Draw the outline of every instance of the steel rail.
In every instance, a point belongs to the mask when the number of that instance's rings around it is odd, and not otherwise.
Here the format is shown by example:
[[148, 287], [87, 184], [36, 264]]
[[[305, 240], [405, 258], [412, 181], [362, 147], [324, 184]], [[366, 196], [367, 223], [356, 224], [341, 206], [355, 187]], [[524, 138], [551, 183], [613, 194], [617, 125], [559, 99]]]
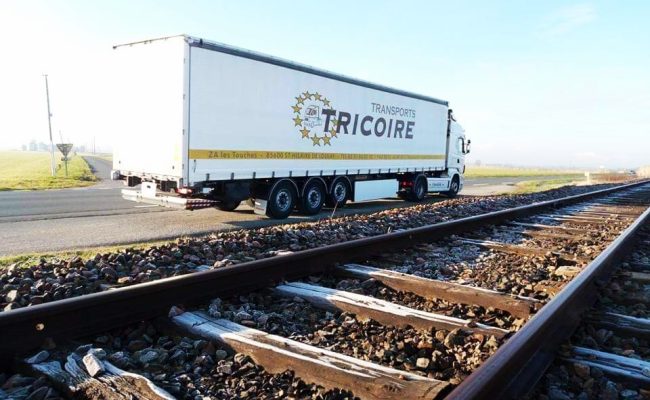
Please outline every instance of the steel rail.
[[224, 296], [265, 287], [285, 279], [294, 279], [325, 271], [339, 262], [351, 262], [380, 251], [410, 246], [419, 242], [434, 240], [480, 227], [534, 214], [544, 209], [572, 204], [645, 184], [648, 180], [576, 195], [406, 230], [364, 238], [294, 253], [155, 281], [42, 304], [0, 313], [0, 366], [7, 366], [15, 357], [40, 345], [48, 338], [54, 340], [71, 339], [115, 328], [166, 314], [172, 305], [192, 305], [219, 296]]
[[633, 247], [639, 230], [650, 221], [650, 206], [630, 226], [524, 325], [522, 329], [510, 338], [482, 365], [468, 377], [445, 398], [446, 400], [491, 399], [519, 399], [535, 385], [554, 358], [558, 348], [570, 337], [580, 323], [582, 313], [588, 310], [596, 301], [599, 286], [608, 281], [618, 263]]

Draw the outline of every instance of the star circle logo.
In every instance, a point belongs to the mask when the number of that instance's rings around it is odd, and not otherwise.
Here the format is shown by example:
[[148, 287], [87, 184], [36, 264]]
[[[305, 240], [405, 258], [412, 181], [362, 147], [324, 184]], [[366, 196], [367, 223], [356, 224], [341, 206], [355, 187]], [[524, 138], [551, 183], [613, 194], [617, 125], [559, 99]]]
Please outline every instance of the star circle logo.
[[323, 128], [324, 120], [321, 113], [323, 109], [332, 109], [331, 103], [328, 99], [317, 92], [313, 94], [307, 91], [295, 97], [296, 103], [291, 107], [295, 116], [292, 120], [300, 133], [303, 139], [311, 140], [313, 146], [323, 146], [327, 145], [331, 146], [331, 139], [338, 137], [337, 129], [338, 127], [338, 121], [334, 119], [330, 121], [331, 130], [323, 133]]

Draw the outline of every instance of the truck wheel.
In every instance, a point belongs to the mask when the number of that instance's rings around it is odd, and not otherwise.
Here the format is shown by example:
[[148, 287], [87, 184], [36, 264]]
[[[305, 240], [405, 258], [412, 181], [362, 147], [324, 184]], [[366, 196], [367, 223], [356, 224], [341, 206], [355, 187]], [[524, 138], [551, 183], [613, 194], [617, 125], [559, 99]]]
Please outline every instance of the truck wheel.
[[332, 186], [332, 190], [327, 196], [326, 203], [328, 207], [337, 208], [343, 207], [350, 198], [350, 189], [348, 183], [343, 179], [337, 179]]
[[221, 210], [224, 211], [232, 211], [236, 209], [240, 204], [241, 203], [240, 201], [228, 200], [229, 201], [225, 201], [217, 203], [216, 207]]
[[428, 182], [424, 176], [418, 176], [415, 181], [410, 191], [408, 192], [407, 197], [408, 200], [414, 202], [418, 202], [422, 201], [425, 197], [428, 191]]
[[290, 215], [295, 205], [297, 195], [292, 184], [288, 181], [281, 181], [275, 185], [268, 198], [267, 209], [266, 213], [269, 217], [277, 219], [285, 219]]
[[450, 190], [444, 193], [447, 197], [452, 198], [456, 197], [459, 191], [460, 187], [459, 179], [457, 175], [453, 177], [450, 187]]
[[301, 212], [307, 215], [314, 215], [318, 213], [322, 208], [325, 198], [325, 191], [323, 186], [318, 180], [314, 180], [307, 183], [303, 190], [303, 196], [301, 199], [301, 204], [300, 208]]

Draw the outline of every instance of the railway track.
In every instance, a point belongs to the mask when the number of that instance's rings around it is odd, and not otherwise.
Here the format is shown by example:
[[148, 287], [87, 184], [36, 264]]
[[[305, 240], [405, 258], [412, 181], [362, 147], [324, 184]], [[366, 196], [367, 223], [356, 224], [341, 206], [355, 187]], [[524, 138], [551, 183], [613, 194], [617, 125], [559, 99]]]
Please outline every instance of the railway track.
[[627, 257], [612, 265], [611, 278], [604, 284], [599, 284], [600, 290], [595, 304], [582, 315], [581, 323], [568, 340], [557, 351], [555, 361], [528, 399], [545, 398], [564, 398], [645, 399], [650, 398], [650, 320], [648, 288], [650, 281], [650, 224], [646, 224], [639, 232], [637, 242]]
[[[634, 241], [634, 236], [648, 217], [650, 184], [639, 183], [324, 247], [0, 313], [0, 350], [5, 367], [17, 362], [25, 371], [49, 376], [63, 394], [80, 397], [88, 393], [115, 393], [118, 385], [127, 385], [133, 397], [234, 398], [256, 397], [335, 398], [516, 398], [530, 388], [553, 358], [554, 351], [579, 322], [575, 315], [588, 307], [595, 295], [594, 284]], [[34, 350], [45, 343], [51, 350], [45, 354]]]

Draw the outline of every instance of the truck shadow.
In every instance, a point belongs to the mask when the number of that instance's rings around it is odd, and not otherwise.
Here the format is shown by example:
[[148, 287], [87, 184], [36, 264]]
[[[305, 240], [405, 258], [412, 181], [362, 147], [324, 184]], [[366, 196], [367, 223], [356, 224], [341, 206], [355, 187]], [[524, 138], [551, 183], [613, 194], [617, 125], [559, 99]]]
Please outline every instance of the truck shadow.
[[[418, 205], [431, 204], [446, 200], [449, 198], [439, 195], [430, 195], [424, 200], [418, 203], [414, 203], [391, 198], [355, 203], [348, 203], [345, 207], [337, 209], [325, 208], [318, 214], [311, 216], [300, 214], [297, 210], [286, 219], [282, 220], [276, 220], [260, 215], [258, 220], [236, 220], [224, 221], [224, 223], [241, 228], [246, 228], [284, 224], [289, 224], [305, 222], [312, 222], [326, 219], [358, 214], [366, 214], [388, 210], [404, 208]], [[253, 209], [245, 204], [230, 212], [234, 214], [251, 216], [254, 215]]]

